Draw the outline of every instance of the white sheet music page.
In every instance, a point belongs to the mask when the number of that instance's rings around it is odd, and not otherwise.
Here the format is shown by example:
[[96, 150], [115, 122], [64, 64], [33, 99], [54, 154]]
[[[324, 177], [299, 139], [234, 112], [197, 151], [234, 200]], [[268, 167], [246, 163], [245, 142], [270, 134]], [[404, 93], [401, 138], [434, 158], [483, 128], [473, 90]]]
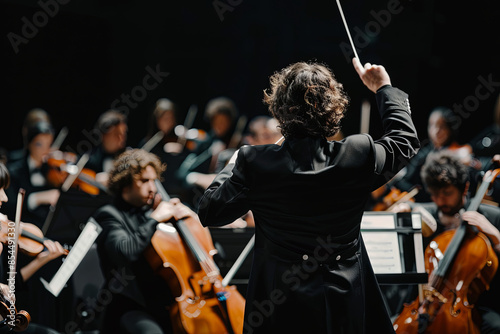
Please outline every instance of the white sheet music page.
[[40, 279], [47, 290], [57, 297], [65, 285], [93, 244], [100, 232], [101, 228], [92, 217], [87, 223], [61, 266], [49, 283], [45, 279], [41, 278]]
[[398, 274], [403, 272], [401, 260], [401, 256], [397, 232], [395, 230], [396, 220], [394, 214], [375, 214], [365, 213], [362, 218], [361, 227], [362, 235], [369, 258], [375, 274]]

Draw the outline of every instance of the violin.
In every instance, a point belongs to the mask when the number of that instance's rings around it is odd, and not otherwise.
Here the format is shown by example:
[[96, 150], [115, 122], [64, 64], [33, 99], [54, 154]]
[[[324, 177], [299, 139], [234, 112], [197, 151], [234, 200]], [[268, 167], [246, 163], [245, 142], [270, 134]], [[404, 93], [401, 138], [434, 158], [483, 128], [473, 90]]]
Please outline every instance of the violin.
[[[17, 311], [15, 307], [13, 302], [5, 297], [4, 294], [0, 294], [0, 329], [4, 326], [8, 326], [12, 330], [18, 332], [24, 331], [28, 326], [31, 320], [31, 318], [28, 312], [24, 310]], [[7, 306], [9, 303], [11, 306]]]
[[31, 318], [28, 312], [23, 310], [17, 311], [15, 304], [15, 278], [17, 270], [17, 256], [19, 235], [20, 217], [25, 193], [25, 189], [20, 189], [18, 193], [16, 213], [16, 220], [10, 227], [8, 243], [8, 282], [9, 292], [6, 296], [3, 291], [0, 294], [0, 326], [7, 326], [10, 330], [19, 331], [24, 331], [28, 326], [31, 320]]
[[91, 195], [98, 195], [102, 189], [102, 191], [106, 191], [105, 187], [96, 181], [96, 172], [87, 168], [78, 168], [81, 164], [81, 160], [77, 162], [76, 159], [77, 159], [76, 155], [70, 152], [64, 152], [56, 150], [50, 153], [45, 162], [48, 167], [47, 178], [50, 184], [54, 187], [58, 188], [63, 187], [69, 176], [77, 175], [76, 177], [69, 186], [72, 187], [77, 188]]
[[389, 211], [398, 204], [406, 201], [410, 201], [414, 202], [414, 196], [418, 193], [419, 189], [417, 186], [408, 192], [400, 190], [392, 186], [389, 193], [384, 196], [381, 202], [376, 203], [373, 207], [371, 211]]
[[[242, 333], [245, 300], [234, 286], [225, 287], [220, 272], [212, 257], [216, 252], [209, 231], [203, 227], [195, 217], [190, 217], [170, 223], [160, 223], [151, 240], [151, 246], [145, 250], [145, 255], [152, 268], [166, 280], [175, 298], [175, 302], [169, 309], [175, 333]], [[155, 181], [163, 200], [169, 200], [169, 197], [159, 180]]]
[[[30, 223], [20, 222], [20, 233], [18, 239], [18, 246], [20, 251], [27, 255], [31, 256], [35, 256], [44, 251], [45, 247], [43, 242], [48, 239], [45, 238], [42, 231], [35, 225]], [[3, 244], [7, 244], [8, 242], [9, 235], [14, 227], [14, 222], [10, 221], [6, 216], [0, 214], [0, 242]], [[65, 255], [69, 255], [69, 249], [65, 248]]]
[[194, 151], [196, 148], [199, 142], [202, 142], [206, 140], [208, 135], [206, 131], [201, 129], [193, 128], [188, 128], [183, 125], [177, 125], [174, 130], [175, 133], [178, 138], [178, 142], [180, 143], [190, 151]]
[[[489, 289], [489, 284], [496, 273], [498, 266], [498, 258], [487, 236], [463, 220], [457, 229], [445, 231], [432, 240], [425, 250], [425, 266], [429, 276], [428, 284], [424, 288], [424, 297], [423, 301], [418, 298], [410, 304], [405, 304], [402, 311], [392, 324], [397, 334], [424, 333], [456, 333], [479, 334], [479, 320], [474, 305], [481, 293]], [[466, 211], [476, 211], [484, 195], [500, 172], [500, 168], [487, 173], [475, 196]]]

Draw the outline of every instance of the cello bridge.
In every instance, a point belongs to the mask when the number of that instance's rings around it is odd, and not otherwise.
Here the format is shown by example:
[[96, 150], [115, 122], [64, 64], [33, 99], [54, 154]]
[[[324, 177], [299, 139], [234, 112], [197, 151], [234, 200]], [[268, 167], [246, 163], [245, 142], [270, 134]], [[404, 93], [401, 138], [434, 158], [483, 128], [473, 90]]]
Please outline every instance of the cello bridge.
[[430, 302], [434, 302], [434, 299], [437, 298], [439, 302], [444, 304], [445, 303], [448, 301], [446, 297], [445, 297], [440, 293], [436, 290], [432, 288], [428, 287], [427, 287], [425, 288], [424, 289], [424, 293], [425, 299], [426, 299]]

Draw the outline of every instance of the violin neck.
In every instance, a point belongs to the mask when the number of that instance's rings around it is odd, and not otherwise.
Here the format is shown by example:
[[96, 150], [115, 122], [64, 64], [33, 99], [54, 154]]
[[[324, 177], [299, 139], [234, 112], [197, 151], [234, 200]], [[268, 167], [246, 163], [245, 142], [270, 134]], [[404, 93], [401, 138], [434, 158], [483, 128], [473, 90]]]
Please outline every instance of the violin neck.
[[484, 180], [483, 181], [477, 191], [475, 196], [474, 197], [471, 201], [467, 209], [467, 211], [477, 211], [484, 197], [484, 196], [488, 190], [491, 183], [494, 179], [494, 178], [495, 177], [491, 176], [490, 177]]
[[44, 243], [44, 239], [28, 231], [24, 230], [21, 233], [21, 235], [32, 240], [40, 243], [41, 244], [42, 244]]

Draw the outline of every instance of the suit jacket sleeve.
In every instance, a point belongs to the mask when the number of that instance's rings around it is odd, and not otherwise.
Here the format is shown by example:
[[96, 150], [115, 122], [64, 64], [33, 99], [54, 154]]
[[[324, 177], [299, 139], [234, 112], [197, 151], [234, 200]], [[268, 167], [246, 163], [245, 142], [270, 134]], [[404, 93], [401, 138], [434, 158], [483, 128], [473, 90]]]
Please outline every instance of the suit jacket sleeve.
[[382, 137], [375, 141], [376, 158], [375, 167], [375, 172], [380, 175], [376, 183], [375, 188], [379, 187], [388, 181], [398, 172], [406, 166], [412, 157], [416, 155], [420, 145], [416, 129], [411, 118], [411, 112], [407, 93], [388, 85], [381, 88], [377, 91], [376, 98], [379, 112], [381, 116], [384, 133]]
[[249, 209], [244, 200], [249, 189], [248, 181], [244, 173], [244, 167], [246, 147], [242, 147], [238, 153], [238, 157], [235, 163], [228, 164], [217, 176], [201, 198], [198, 209], [198, 215], [203, 226], [219, 226], [226, 225], [232, 222], [237, 218], [243, 216]]
[[123, 217], [116, 214], [112, 214], [109, 210], [100, 210], [96, 217], [96, 221], [102, 226], [103, 231], [99, 237], [101, 238], [100, 243], [104, 248], [108, 257], [114, 262], [121, 265], [138, 260], [141, 255], [150, 243], [152, 237], [156, 230], [157, 220], [150, 219], [139, 227], [134, 233], [127, 229], [127, 223]]

